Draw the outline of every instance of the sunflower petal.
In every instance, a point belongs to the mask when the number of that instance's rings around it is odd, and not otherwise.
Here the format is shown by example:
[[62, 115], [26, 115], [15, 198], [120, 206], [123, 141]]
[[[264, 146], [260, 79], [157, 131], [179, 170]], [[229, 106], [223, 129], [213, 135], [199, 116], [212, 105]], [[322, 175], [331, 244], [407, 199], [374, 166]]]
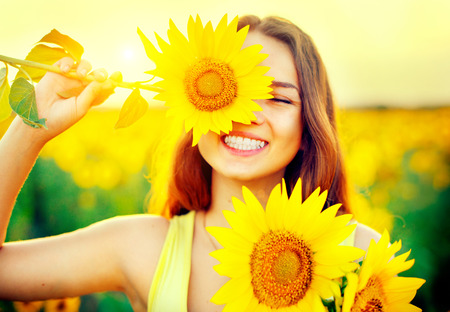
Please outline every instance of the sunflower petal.
[[221, 287], [211, 299], [210, 301], [214, 303], [219, 305], [234, 301], [247, 291], [250, 287], [250, 281], [246, 278], [234, 278], [231, 279]]

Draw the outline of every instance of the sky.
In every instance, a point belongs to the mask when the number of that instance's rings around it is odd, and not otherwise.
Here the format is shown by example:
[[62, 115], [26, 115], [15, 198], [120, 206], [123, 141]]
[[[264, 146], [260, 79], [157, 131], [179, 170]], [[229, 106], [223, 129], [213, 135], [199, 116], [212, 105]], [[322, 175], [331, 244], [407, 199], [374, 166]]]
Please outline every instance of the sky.
[[[170, 18], [184, 34], [189, 15], [199, 15], [205, 23], [210, 19], [215, 26], [226, 12], [230, 18], [237, 15], [254, 14], [259, 16], [276, 15], [289, 19], [301, 28], [313, 38], [325, 63], [334, 95], [340, 107], [390, 106], [411, 108], [450, 105], [450, 0], [280, 0], [276, 1], [256, 0], [132, 0], [122, 1], [100, 0], [80, 0], [68, 2], [57, 0], [0, 0], [0, 54], [23, 59], [37, 41], [54, 28], [80, 42], [85, 48], [84, 58], [90, 61], [94, 68], [105, 68], [108, 72], [121, 71], [126, 81], [146, 80], [145, 71], [152, 68], [152, 64], [147, 58], [136, 31], [138, 27], [154, 42], [154, 31], [165, 38]], [[123, 101], [129, 90], [119, 90], [110, 102]], [[143, 96], [150, 100], [154, 93]]]

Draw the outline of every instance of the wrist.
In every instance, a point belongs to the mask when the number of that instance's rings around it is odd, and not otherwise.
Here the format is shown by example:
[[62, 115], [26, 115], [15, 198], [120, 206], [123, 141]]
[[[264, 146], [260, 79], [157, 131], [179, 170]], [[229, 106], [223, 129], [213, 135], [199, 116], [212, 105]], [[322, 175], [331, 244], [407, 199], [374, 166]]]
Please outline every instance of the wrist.
[[44, 128], [34, 128], [24, 123], [22, 119], [17, 115], [10, 126], [10, 130], [17, 135], [18, 142], [28, 148], [34, 149], [40, 151], [44, 146], [50, 139], [46, 133], [48, 130]]

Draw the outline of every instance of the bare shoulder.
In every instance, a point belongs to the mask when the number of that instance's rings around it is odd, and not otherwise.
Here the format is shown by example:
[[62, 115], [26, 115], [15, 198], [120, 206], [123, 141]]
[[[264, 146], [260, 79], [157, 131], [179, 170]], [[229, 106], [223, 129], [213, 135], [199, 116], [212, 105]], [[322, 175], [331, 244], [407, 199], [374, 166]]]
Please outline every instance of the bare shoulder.
[[152, 245], [157, 247], [163, 244], [169, 227], [169, 221], [161, 216], [142, 214], [137, 215], [119, 216], [101, 222], [97, 225], [105, 227], [105, 231], [110, 233], [112, 237], [117, 240], [116, 242], [118, 248], [125, 247], [123, 248], [138, 247], [136, 244]]
[[369, 246], [371, 240], [375, 240], [375, 242], [378, 242], [381, 237], [381, 234], [377, 232], [377, 231], [366, 225], [361, 223], [357, 223], [357, 225], [355, 235], [355, 246], [364, 250], [367, 250]]
[[160, 216], [141, 214], [143, 215], [120, 216], [104, 221], [111, 234], [111, 238], [115, 240], [116, 250], [119, 260], [122, 272], [127, 282], [123, 287], [125, 292], [134, 308], [138, 310], [138, 307], [146, 307], [146, 303], [148, 293], [164, 244], [170, 224], [168, 220]]

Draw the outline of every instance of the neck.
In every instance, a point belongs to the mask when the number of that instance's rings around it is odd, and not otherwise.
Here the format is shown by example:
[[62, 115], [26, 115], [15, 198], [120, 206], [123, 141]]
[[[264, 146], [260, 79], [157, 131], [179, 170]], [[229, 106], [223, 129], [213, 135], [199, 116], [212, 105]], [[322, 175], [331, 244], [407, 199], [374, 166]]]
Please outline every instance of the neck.
[[264, 208], [266, 204], [270, 193], [277, 183], [281, 183], [282, 179], [282, 175], [278, 174], [260, 179], [255, 179], [247, 181], [244, 181], [228, 178], [218, 173], [213, 170], [212, 174], [211, 191], [211, 204], [207, 213], [208, 225], [223, 226], [227, 226], [228, 224], [223, 215], [222, 210], [228, 210], [235, 211], [232, 202], [232, 197], [235, 197], [242, 201], [244, 201], [242, 193], [242, 187], [245, 186], [254, 194]]

